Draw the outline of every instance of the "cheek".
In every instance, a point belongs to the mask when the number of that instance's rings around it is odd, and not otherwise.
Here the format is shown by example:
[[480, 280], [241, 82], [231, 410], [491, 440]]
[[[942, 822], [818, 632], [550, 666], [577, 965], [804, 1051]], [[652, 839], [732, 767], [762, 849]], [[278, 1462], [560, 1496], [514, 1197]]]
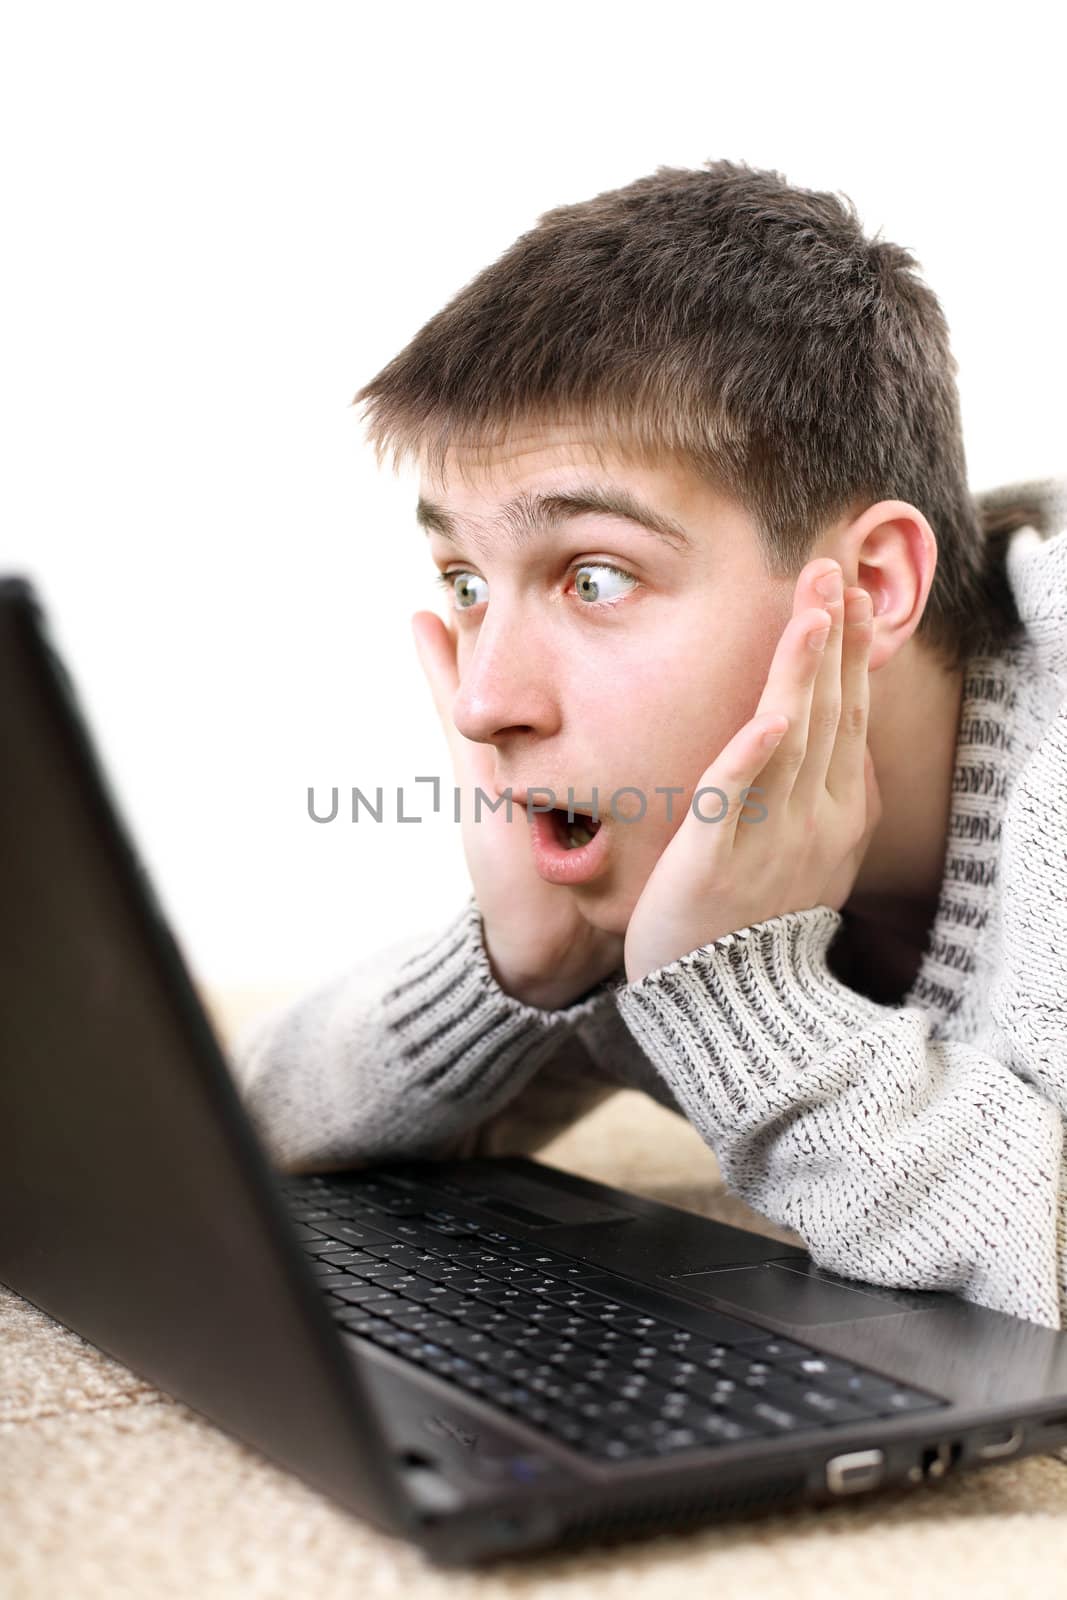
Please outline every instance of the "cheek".
[[[646, 819], [632, 834], [656, 835], [662, 848], [679, 824], [666, 818], [667, 797], [654, 793], [658, 784], [694, 788], [701, 775], [746, 722], [755, 714], [780, 634], [776, 616], [740, 614], [730, 629], [728, 613], [721, 624], [674, 626], [669, 651], [662, 640], [641, 640], [635, 650], [594, 678], [585, 666], [575, 668], [575, 683], [581, 687], [569, 704], [589, 760], [585, 769], [600, 776], [603, 802], [616, 786], [635, 785], [646, 795]], [[686, 796], [674, 797], [675, 819]]]
[[693, 783], [755, 712], [764, 688], [773, 648], [762, 637], [730, 647], [717, 640], [686, 656], [659, 662], [627, 696], [628, 714], [625, 737], [640, 768], [665, 775], [654, 777], [654, 783]]

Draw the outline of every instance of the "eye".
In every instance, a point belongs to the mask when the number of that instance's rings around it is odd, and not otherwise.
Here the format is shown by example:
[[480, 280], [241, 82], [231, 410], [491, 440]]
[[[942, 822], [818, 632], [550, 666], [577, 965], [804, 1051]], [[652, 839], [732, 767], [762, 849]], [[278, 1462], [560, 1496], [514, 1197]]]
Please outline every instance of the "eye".
[[[637, 581], [632, 575], [617, 567], [604, 563], [586, 563], [575, 570], [575, 590], [585, 603], [608, 602], [621, 598], [623, 594], [631, 592], [629, 588], [617, 588], [617, 581], [621, 580], [622, 584], [633, 586]], [[605, 582], [604, 574], [610, 575]]]
[[474, 585], [482, 584], [487, 591], [488, 586], [483, 579], [474, 574], [455, 569], [438, 574], [435, 581], [452, 594], [454, 607], [458, 610], [468, 609], [479, 603], [479, 599], [484, 597], [475, 593]]
[[[639, 581], [625, 570], [606, 562], [586, 562], [574, 569], [575, 592], [584, 607], [613, 604], [632, 591]], [[487, 598], [488, 584], [479, 575], [460, 569], [449, 569], [436, 575], [435, 582], [452, 595], [454, 610], [471, 609]]]

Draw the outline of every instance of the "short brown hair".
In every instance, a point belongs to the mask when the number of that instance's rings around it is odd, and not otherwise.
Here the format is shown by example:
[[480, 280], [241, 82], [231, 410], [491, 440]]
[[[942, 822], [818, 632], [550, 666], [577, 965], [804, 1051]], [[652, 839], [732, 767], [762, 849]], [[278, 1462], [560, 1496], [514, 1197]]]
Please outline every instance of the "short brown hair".
[[[720, 159], [693, 169], [664, 167], [621, 188], [548, 211], [421, 328], [409, 344], [356, 394], [379, 463], [391, 448], [394, 470], [410, 454], [440, 473], [449, 447], [462, 445], [474, 464], [515, 426], [564, 418], [581, 425], [622, 457], [653, 463], [678, 459], [747, 510], [757, 529], [768, 571], [779, 578], [798, 575], [825, 527], [882, 499], [901, 499], [921, 509], [934, 531], [940, 555], [917, 635], [951, 667], [1019, 624], [1002, 565], [1003, 544], [968, 487], [953, 353], [943, 312], [908, 249], [866, 234], [848, 196], [791, 186], [780, 173]], [[1003, 507], [995, 530], [1007, 529]]]

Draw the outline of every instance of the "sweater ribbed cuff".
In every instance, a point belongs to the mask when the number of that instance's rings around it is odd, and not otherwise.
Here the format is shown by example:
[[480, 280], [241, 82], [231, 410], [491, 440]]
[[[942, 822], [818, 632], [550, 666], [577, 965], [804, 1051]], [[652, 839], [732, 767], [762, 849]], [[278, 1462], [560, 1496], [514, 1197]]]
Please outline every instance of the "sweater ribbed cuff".
[[385, 1021], [401, 1041], [399, 1053], [422, 1086], [447, 1078], [457, 1094], [474, 1085], [483, 1093], [514, 1075], [519, 1065], [532, 1071], [559, 1046], [562, 1037], [625, 984], [624, 974], [614, 973], [574, 1003], [554, 1011], [528, 1005], [503, 991], [492, 972], [484, 944], [481, 915], [474, 895], [442, 933], [400, 966], [401, 980], [382, 998]]
[[790, 1102], [790, 1079], [839, 1043], [885, 1017], [885, 1008], [848, 988], [829, 970], [826, 953], [843, 920], [841, 914], [824, 904], [771, 918], [725, 935], [653, 971], [617, 992], [616, 1005], [629, 1031], [686, 1108], [689, 1117], [728, 1132]]

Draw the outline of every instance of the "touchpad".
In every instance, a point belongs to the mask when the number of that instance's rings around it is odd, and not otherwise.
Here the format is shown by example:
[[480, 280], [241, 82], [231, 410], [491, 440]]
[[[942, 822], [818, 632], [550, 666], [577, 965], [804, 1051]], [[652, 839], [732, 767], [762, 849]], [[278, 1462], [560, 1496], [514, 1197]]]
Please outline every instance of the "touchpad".
[[854, 1321], [861, 1318], [894, 1315], [917, 1308], [908, 1296], [872, 1287], [870, 1292], [823, 1280], [781, 1264], [772, 1262], [753, 1266], [672, 1275], [688, 1292], [705, 1290], [714, 1300], [726, 1302], [740, 1311], [767, 1315], [779, 1321], [807, 1326]]

